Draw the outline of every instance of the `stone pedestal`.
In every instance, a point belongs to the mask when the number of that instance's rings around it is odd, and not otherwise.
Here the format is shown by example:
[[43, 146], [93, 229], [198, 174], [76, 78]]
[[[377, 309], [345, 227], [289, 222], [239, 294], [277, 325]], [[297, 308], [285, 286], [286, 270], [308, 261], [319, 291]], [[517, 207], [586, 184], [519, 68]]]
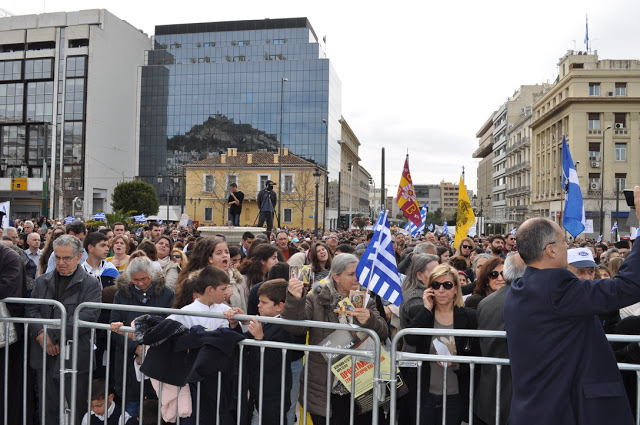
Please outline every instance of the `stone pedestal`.
[[224, 235], [229, 245], [236, 245], [240, 243], [242, 239], [242, 235], [247, 231], [252, 233], [255, 235], [265, 232], [267, 228], [259, 227], [239, 227], [217, 226], [203, 226], [198, 228], [198, 230], [202, 236], [213, 237], [217, 234]]

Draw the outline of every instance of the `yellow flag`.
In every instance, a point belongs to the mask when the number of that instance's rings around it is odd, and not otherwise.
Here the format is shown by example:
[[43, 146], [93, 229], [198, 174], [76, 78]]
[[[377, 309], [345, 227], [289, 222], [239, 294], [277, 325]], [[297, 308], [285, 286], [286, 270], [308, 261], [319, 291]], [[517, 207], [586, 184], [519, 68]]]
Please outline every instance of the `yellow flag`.
[[467, 237], [468, 229], [474, 224], [476, 220], [462, 176], [460, 179], [456, 226], [455, 231], [454, 248], [457, 248], [463, 238]]

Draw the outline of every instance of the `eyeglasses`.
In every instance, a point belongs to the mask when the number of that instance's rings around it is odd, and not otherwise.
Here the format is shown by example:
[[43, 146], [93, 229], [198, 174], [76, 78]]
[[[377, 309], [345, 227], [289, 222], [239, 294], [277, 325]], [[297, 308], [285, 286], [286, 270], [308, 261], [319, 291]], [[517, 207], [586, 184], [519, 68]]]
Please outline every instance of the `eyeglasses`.
[[467, 249], [471, 249], [474, 247], [470, 245], [461, 245], [462, 248]]
[[497, 279], [499, 275], [500, 276], [503, 276], [504, 279], [503, 271], [497, 271], [493, 270], [495, 271], [490, 271], [488, 274], [490, 279]]
[[141, 283], [146, 282], [150, 280], [150, 277], [148, 276], [145, 277], [137, 279], [130, 279], [131, 283]]
[[448, 282], [433, 282], [431, 283], [431, 287], [435, 290], [439, 290], [441, 286], [444, 287], [445, 290], [450, 290], [454, 287], [454, 283], [450, 281], [446, 281]]
[[75, 258], [77, 257], [73, 256], [68, 256], [62, 257], [54, 256], [55, 262], [61, 262], [68, 263], [74, 259]]

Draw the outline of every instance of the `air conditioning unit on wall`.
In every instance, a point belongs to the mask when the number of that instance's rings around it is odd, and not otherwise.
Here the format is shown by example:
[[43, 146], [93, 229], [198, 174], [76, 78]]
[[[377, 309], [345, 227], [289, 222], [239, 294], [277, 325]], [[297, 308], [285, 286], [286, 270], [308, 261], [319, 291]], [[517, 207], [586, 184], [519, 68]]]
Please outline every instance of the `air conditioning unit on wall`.
[[600, 187], [599, 183], [591, 183], [590, 185], [590, 189], [593, 190], [598, 190]]

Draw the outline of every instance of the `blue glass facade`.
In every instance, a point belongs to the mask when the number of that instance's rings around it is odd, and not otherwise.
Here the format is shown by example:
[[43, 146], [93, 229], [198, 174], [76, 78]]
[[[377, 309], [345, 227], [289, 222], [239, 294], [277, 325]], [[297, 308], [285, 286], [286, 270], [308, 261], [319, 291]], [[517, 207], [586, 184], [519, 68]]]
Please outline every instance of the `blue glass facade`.
[[314, 32], [306, 18], [156, 26], [155, 49], [147, 54], [146, 66], [142, 70], [140, 113], [140, 176], [155, 186], [157, 174], [178, 173], [182, 164], [205, 158], [233, 146], [240, 151], [276, 150], [280, 139], [280, 122], [282, 117], [282, 144], [293, 153], [329, 169], [329, 180], [338, 180], [340, 149], [337, 141], [340, 137], [341, 97], [341, 83], [321, 48]]

